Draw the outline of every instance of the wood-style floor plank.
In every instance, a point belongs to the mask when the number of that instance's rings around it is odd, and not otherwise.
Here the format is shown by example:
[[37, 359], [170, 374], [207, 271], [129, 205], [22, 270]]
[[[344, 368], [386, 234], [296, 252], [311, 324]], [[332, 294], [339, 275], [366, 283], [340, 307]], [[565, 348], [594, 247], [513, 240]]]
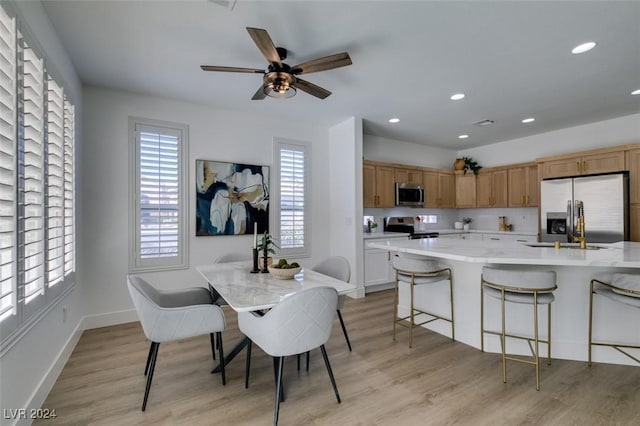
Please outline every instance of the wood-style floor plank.
[[[551, 366], [541, 365], [541, 391], [535, 391], [534, 369], [530, 366], [513, 363], [508, 365], [509, 383], [502, 384], [500, 355], [485, 353], [424, 329], [414, 330], [414, 348], [408, 349], [408, 329], [398, 328], [398, 342], [392, 342], [393, 293], [385, 290], [357, 300], [348, 299], [342, 311], [354, 350], [348, 351], [337, 318], [327, 348], [342, 401], [337, 405], [319, 350], [312, 353], [310, 371], [297, 371], [295, 357], [285, 361], [286, 401], [281, 404], [280, 425], [527, 425], [640, 425], [640, 367], [594, 364], [590, 369], [585, 362], [554, 360]], [[275, 389], [272, 360], [254, 345], [250, 387], [244, 390], [245, 351], [227, 367], [227, 385], [223, 387], [219, 375], [208, 373], [213, 366], [208, 335], [161, 345], [146, 413], [140, 410], [146, 379], [143, 372], [149, 347], [138, 322], [85, 331], [42, 408], [56, 409], [56, 419], [37, 421], [33, 424], [64, 425], [266, 425], [272, 424]], [[228, 327], [223, 334], [225, 350], [229, 351], [240, 338], [235, 313], [225, 308]]]

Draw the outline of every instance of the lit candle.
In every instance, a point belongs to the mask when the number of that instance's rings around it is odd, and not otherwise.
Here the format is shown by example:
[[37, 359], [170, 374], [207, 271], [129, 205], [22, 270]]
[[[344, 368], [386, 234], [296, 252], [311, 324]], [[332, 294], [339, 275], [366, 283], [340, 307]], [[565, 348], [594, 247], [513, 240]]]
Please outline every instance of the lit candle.
[[253, 248], [256, 249], [257, 249], [257, 222], [254, 222], [254, 239]]

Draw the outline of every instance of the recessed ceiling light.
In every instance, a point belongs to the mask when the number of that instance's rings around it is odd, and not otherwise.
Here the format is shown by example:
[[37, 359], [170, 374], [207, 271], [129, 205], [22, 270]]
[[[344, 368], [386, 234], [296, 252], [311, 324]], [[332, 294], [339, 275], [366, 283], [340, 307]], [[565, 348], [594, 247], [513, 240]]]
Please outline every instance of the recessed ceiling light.
[[469, 137], [469, 135], [465, 134], [461, 134], [463, 135], [459, 135], [458, 138], [461, 139], [465, 139]]
[[522, 123], [530, 123], [535, 121], [535, 118], [527, 118], [522, 120]]
[[390, 123], [397, 123], [401, 120], [398, 118], [392, 118], [388, 120]]
[[453, 95], [449, 98], [452, 100], [460, 100], [464, 98], [465, 96], [466, 95], [462, 93], [458, 93]]
[[588, 42], [579, 45], [573, 48], [571, 52], [574, 54], [578, 54], [586, 52], [592, 49], [596, 46], [596, 42]]
[[640, 89], [637, 89], [633, 91], [629, 94], [634, 95], [640, 95]]

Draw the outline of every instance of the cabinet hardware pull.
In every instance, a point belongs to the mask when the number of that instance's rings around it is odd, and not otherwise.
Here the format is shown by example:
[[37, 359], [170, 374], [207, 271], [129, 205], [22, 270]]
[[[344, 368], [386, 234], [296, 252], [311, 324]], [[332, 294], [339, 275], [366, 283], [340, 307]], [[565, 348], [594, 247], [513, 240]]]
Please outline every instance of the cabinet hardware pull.
[[529, 204], [530, 203], [528, 194], [526, 197], [526, 204]]
[[527, 242], [527, 240], [523, 239], [518, 239], [515, 241], [520, 242]]
[[583, 172], [586, 172], [587, 170], [587, 164], [586, 160], [584, 161], [583, 162]]
[[581, 166], [580, 161], [577, 161], [577, 171], [580, 172], [581, 170]]
[[490, 240], [501, 240], [499, 238], [491, 237]]

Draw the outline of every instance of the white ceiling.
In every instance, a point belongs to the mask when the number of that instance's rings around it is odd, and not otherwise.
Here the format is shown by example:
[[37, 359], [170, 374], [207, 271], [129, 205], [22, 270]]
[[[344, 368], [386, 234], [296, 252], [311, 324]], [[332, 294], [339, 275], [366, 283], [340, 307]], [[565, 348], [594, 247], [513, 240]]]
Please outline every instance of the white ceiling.
[[[459, 150], [640, 112], [640, 96], [630, 96], [631, 90], [640, 89], [640, 2], [609, 1], [593, 2], [377, 1], [237, 1], [233, 9], [208, 1], [57, 1], [44, 1], [45, 8], [84, 83], [173, 98], [226, 109], [247, 111], [330, 125], [352, 116], [364, 118], [366, 134]], [[302, 76], [334, 93], [322, 101], [302, 92], [288, 100], [250, 100], [261, 83], [262, 75], [201, 72], [200, 64], [257, 68], [268, 66], [246, 31], [248, 26], [266, 29], [276, 45], [289, 49], [289, 65], [348, 50], [353, 61], [352, 66]], [[573, 56], [570, 49], [585, 41], [596, 41], [599, 45], [588, 53]], [[467, 94], [465, 100], [454, 102], [448, 98], [457, 91]], [[480, 127], [471, 124], [484, 119], [496, 120], [492, 126]], [[537, 121], [524, 125], [520, 120], [534, 116]], [[393, 125], [386, 120], [399, 116], [400, 123]], [[467, 140], [458, 139], [459, 134], [470, 134]]]

